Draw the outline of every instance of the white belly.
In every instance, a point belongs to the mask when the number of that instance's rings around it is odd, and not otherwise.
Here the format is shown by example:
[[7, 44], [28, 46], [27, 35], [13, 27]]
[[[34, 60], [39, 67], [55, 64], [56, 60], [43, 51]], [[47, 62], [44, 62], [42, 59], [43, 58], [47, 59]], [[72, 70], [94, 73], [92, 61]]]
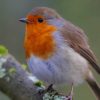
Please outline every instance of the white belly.
[[51, 58], [47, 60], [43, 60], [40, 58], [34, 57], [36, 56], [31, 56], [31, 58], [27, 60], [28, 65], [30, 69], [33, 74], [34, 75], [41, 80], [42, 80], [50, 84], [52, 83], [53, 84], [60, 84], [64, 83], [68, 84], [66, 83], [72, 84], [70, 83], [77, 84], [82, 83], [84, 81], [86, 73], [88, 72], [88, 62], [81, 56], [71, 48], [68, 46], [65, 47], [61, 46], [63, 47], [59, 50], [58, 50], [57, 54], [53, 54], [55, 55]]

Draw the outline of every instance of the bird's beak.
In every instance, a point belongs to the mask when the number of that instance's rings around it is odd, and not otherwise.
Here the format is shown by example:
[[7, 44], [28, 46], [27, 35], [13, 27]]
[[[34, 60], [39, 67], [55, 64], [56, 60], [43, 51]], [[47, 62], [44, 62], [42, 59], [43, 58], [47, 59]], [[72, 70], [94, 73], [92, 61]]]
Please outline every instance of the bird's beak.
[[28, 22], [27, 18], [22, 18], [20, 19], [19, 20], [19, 21], [24, 23], [28, 23]]

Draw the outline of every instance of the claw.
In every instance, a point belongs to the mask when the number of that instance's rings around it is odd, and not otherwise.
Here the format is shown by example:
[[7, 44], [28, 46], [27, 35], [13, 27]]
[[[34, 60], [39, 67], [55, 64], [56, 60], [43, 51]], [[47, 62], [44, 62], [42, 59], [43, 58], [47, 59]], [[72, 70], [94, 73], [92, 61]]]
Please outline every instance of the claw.
[[53, 84], [51, 84], [47, 87], [47, 91], [53, 91], [54, 89], [53, 88]]

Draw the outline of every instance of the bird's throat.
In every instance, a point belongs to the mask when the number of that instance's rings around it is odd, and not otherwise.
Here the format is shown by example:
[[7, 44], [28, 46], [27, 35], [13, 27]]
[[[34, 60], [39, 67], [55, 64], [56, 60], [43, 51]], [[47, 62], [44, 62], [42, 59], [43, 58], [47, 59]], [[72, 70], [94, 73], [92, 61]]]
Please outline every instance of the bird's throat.
[[30, 26], [29, 28], [29, 25], [27, 30], [26, 28], [26, 35], [24, 44], [26, 56], [28, 58], [32, 55], [39, 57], [43, 59], [47, 59], [51, 56], [52, 56], [55, 50], [55, 42], [53, 38], [53, 33], [56, 29], [54, 27], [50, 26], [47, 27], [49, 28], [39, 31], [41, 29], [37, 29], [35, 26], [34, 29]]

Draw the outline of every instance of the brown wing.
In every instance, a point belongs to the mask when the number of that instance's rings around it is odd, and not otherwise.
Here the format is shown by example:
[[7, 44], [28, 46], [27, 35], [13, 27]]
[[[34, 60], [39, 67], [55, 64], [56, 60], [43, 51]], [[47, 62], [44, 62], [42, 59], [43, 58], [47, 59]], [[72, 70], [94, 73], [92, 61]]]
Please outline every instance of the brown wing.
[[100, 75], [100, 68], [97, 63], [96, 58], [92, 51], [89, 47], [86, 35], [84, 33], [80, 28], [75, 26], [69, 22], [67, 21], [66, 20], [66, 24], [63, 28], [62, 30], [61, 28], [61, 31], [64, 37], [67, 42], [67, 44], [68, 42], [70, 47], [71, 47], [77, 52], [81, 55], [86, 59], [87, 59], [87, 60]]

